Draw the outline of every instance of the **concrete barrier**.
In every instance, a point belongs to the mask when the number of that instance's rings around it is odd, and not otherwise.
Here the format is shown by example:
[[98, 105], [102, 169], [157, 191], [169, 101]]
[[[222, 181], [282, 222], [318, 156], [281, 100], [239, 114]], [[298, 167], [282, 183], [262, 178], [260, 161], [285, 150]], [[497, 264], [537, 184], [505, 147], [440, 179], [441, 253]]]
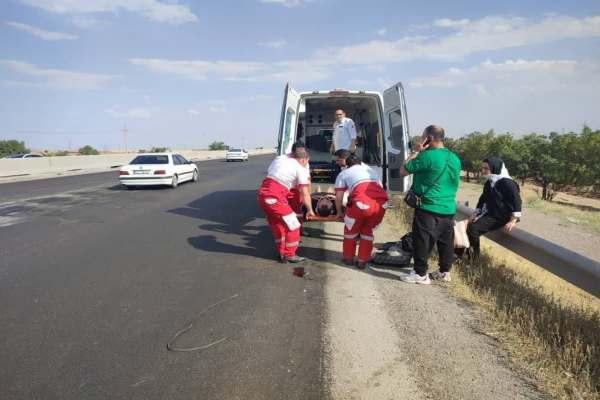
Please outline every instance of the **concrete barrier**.
[[[135, 153], [122, 153], [120, 154], [92, 155], [88, 156], [65, 156], [19, 159], [0, 159], [0, 182], [5, 182], [23, 179], [29, 179], [44, 178], [72, 173], [92, 173], [119, 167], [128, 163], [138, 155]], [[197, 161], [213, 159], [224, 159], [227, 151], [211, 151], [207, 150], [195, 151], [182, 150], [173, 152], [183, 155], [186, 158], [192, 161]], [[250, 156], [275, 153], [275, 149], [256, 149], [248, 151]]]

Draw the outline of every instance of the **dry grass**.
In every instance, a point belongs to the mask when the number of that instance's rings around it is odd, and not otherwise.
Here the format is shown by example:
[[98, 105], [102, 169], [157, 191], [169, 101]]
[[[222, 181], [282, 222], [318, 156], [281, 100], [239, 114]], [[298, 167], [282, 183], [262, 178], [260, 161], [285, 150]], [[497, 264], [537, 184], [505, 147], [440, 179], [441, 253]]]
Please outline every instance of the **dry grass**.
[[[481, 261], [472, 264], [460, 263], [455, 267], [451, 293], [467, 299], [484, 307], [491, 317], [489, 322], [499, 334], [498, 338], [509, 350], [518, 365], [524, 365], [528, 373], [535, 378], [542, 389], [561, 399], [600, 399], [600, 301], [548, 272], [499, 246], [485, 241]], [[400, 200], [396, 199], [396, 212], [390, 215], [391, 222], [406, 228], [412, 220], [412, 212], [402, 205]]]

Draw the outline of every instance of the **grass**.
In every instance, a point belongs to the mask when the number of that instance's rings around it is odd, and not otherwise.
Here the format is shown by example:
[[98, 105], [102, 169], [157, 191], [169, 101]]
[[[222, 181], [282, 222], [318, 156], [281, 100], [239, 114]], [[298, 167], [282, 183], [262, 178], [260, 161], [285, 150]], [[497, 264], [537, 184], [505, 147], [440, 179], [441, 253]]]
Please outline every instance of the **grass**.
[[[508, 349], [517, 365], [521, 365], [530, 376], [534, 377], [540, 388], [558, 398], [565, 399], [600, 399], [600, 300], [501, 247], [485, 240], [480, 262], [469, 264], [459, 263], [454, 270], [451, 293], [483, 306], [488, 312], [491, 331], [499, 331], [494, 336]], [[406, 228], [412, 220], [412, 211], [405, 207], [396, 199], [397, 206], [391, 222]]]
[[[579, 206], [574, 200], [572, 205], [565, 205], [563, 200], [561, 203], [545, 201], [541, 200], [540, 196], [538, 192], [539, 188], [530, 184], [526, 184], [521, 189], [522, 191], [523, 209], [532, 209], [548, 215], [553, 215], [562, 219], [565, 223], [576, 224], [584, 227], [595, 234], [600, 234], [600, 208], [592, 212], [593, 206], [586, 209], [576, 208]], [[482, 189], [482, 185], [477, 183], [466, 182], [462, 181], [461, 186], [480, 193]], [[571, 198], [574, 196], [568, 196]]]

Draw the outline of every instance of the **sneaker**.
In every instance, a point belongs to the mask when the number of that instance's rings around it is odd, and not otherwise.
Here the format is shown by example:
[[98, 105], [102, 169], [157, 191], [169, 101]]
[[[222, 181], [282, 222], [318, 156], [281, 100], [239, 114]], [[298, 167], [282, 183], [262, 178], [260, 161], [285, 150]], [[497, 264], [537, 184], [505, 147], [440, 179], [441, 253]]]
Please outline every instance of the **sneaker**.
[[360, 270], [364, 270], [366, 268], [367, 262], [359, 261], [357, 263], [357, 268]]
[[287, 262], [285, 255], [280, 254], [278, 257], [278, 261], [281, 263], [282, 263], [286, 264]]
[[431, 274], [431, 278], [435, 280], [439, 280], [445, 282], [450, 282], [451, 280], [450, 272], [442, 272], [438, 270], [432, 273]]
[[295, 255], [294, 256], [288, 257], [286, 257], [286, 261], [289, 263], [299, 263], [305, 261], [305, 259], [306, 258]]
[[345, 265], [350, 266], [354, 266], [355, 264], [353, 259], [349, 259], [343, 258], [342, 261]]
[[418, 275], [414, 270], [411, 273], [400, 278], [403, 282], [410, 283], [423, 284], [427, 285], [431, 284], [431, 281], [428, 275], [422, 276]]

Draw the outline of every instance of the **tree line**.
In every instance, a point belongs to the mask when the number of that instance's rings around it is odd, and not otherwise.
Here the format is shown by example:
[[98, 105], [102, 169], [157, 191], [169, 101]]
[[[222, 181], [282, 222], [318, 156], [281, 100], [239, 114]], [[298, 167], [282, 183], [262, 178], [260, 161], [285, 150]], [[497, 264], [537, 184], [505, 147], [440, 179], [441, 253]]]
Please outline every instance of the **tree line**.
[[482, 160], [490, 156], [498, 156], [502, 158], [511, 175], [523, 184], [529, 179], [542, 186], [542, 199], [551, 201], [559, 190], [574, 189], [583, 192], [600, 193], [600, 130], [594, 131], [585, 125], [580, 132], [557, 133], [553, 132], [547, 135], [531, 133], [516, 139], [512, 133], [497, 134], [492, 130], [485, 133], [473, 132], [458, 139], [448, 138], [445, 145], [460, 157], [467, 180], [479, 177]]

